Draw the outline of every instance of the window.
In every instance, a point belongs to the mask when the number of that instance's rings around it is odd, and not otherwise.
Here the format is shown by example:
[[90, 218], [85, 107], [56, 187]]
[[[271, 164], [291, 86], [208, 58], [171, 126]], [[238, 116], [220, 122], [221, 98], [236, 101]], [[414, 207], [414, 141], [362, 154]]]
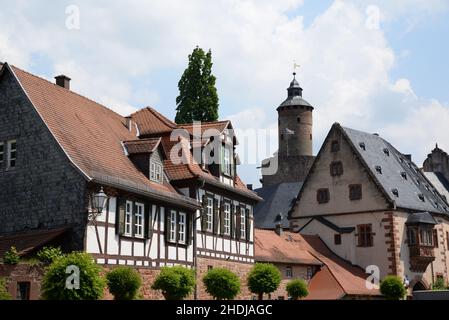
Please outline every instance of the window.
[[431, 246], [433, 245], [432, 238], [433, 237], [432, 233], [432, 229], [426, 228], [421, 228], [420, 231], [420, 244], [427, 246]]
[[418, 193], [418, 197], [420, 201], [425, 202], [425, 200], [424, 195], [420, 193], [419, 195]]
[[286, 276], [287, 278], [291, 278], [293, 277], [293, 273], [292, 268], [291, 266], [287, 266], [286, 269]]
[[177, 213], [175, 210], [171, 210], [170, 213], [170, 224], [169, 241], [175, 242], [173, 241], [176, 241], [176, 231], [177, 217]]
[[223, 234], [226, 235], [230, 235], [230, 224], [231, 220], [230, 205], [229, 203], [225, 203], [224, 206], [224, 213], [223, 228], [224, 226]]
[[126, 201], [125, 221], [125, 230], [124, 234], [127, 236], [131, 236], [132, 234], [132, 209], [133, 203], [130, 201]]
[[406, 172], [401, 172], [401, 177], [406, 180], [407, 180], [407, 176]]
[[330, 196], [329, 193], [329, 189], [325, 188], [327, 189], [322, 188], [324, 189], [318, 189], [317, 192], [317, 202], [321, 204], [330, 202], [329, 201]]
[[299, 117], [297, 117], [297, 123], [300, 123], [301, 122], [301, 118]]
[[307, 278], [308, 280], [312, 278], [313, 274], [313, 268], [309, 266], [308, 268], [307, 266]]
[[375, 166], [375, 169], [377, 173], [382, 174], [382, 167], [380, 166]]
[[0, 169], [2, 165], [4, 160], [4, 143], [2, 142], [0, 142]]
[[186, 214], [182, 212], [179, 213], [178, 233], [178, 239], [180, 243], [186, 243]]
[[17, 294], [16, 299], [19, 300], [30, 300], [30, 282], [17, 282]]
[[389, 156], [390, 154], [389, 149], [388, 148], [384, 148], [383, 151], [386, 156]]
[[242, 239], [246, 239], [246, 211], [244, 207], [241, 207], [240, 210], [240, 238]]
[[8, 163], [7, 167], [10, 168], [14, 168], [16, 165], [16, 153], [17, 149], [16, 140], [10, 140], [12, 141], [8, 141]]
[[363, 225], [359, 225], [357, 226], [358, 234], [357, 233], [358, 239], [358, 246], [361, 247], [372, 247], [373, 245], [373, 237], [374, 233], [372, 233], [372, 225], [370, 224], [365, 224]]
[[206, 230], [212, 232], [213, 230], [213, 199], [211, 198], [207, 198], [207, 209], [206, 226]]
[[352, 200], [358, 200], [362, 199], [362, 186], [359, 184], [349, 185], [349, 199]]
[[417, 243], [417, 230], [415, 228], [411, 227], [409, 227], [408, 230], [408, 244], [411, 245], [416, 245]]
[[163, 173], [162, 172], [162, 165], [159, 163], [155, 161], [150, 161], [150, 180], [157, 182], [162, 182]]
[[439, 247], [438, 240], [438, 233], [437, 229], [434, 229], [433, 232], [433, 242], [434, 248], [438, 248]]
[[341, 245], [342, 240], [341, 239], [341, 234], [335, 234], [334, 237], [334, 244], [337, 245]]
[[137, 237], [144, 237], [144, 204], [140, 203], [136, 203], [135, 221], [134, 224], [135, 229], [134, 235]]
[[231, 154], [230, 150], [228, 146], [223, 146], [223, 173], [227, 175], [231, 175]]
[[394, 196], [395, 195], [397, 198], [399, 195], [398, 188], [397, 190], [396, 188], [391, 190]]
[[330, 164], [330, 172], [331, 176], [339, 176], [343, 174], [343, 165], [341, 161], [335, 161]]
[[331, 147], [331, 152], [338, 152], [340, 150], [340, 146], [339, 141], [334, 140], [333, 142], [332, 140]]

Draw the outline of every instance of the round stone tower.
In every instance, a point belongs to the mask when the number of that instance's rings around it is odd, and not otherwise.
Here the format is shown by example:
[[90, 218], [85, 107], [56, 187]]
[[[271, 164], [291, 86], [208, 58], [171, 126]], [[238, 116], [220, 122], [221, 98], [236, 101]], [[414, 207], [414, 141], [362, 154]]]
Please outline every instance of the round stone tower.
[[302, 97], [302, 91], [303, 91], [295, 77], [297, 73], [293, 73], [294, 78], [292, 80], [288, 89], [288, 98], [277, 108], [278, 114], [278, 143], [279, 147], [278, 154], [278, 158], [301, 156], [313, 156], [312, 117], [312, 113], [314, 108], [306, 101]]

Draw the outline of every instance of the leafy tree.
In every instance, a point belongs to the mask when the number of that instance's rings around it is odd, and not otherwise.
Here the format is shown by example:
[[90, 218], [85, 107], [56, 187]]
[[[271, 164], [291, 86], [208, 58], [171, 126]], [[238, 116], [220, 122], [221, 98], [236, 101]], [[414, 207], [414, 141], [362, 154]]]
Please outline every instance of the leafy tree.
[[435, 282], [432, 286], [432, 290], [445, 290], [447, 287], [445, 282], [443, 278], [439, 277], [438, 277]]
[[402, 280], [397, 276], [395, 276], [389, 275], [391, 276], [386, 276], [380, 285], [380, 292], [389, 300], [398, 300], [402, 299], [405, 295], [406, 293], [406, 289], [403, 284]]
[[152, 289], [157, 290], [161, 290], [166, 300], [181, 300], [188, 296], [192, 291], [194, 287], [195, 283], [194, 273], [193, 270], [180, 266], [176, 266], [172, 267], [162, 267], [160, 273], [152, 285]]
[[221, 268], [213, 268], [207, 272], [203, 279], [203, 282], [206, 288], [206, 292], [208, 293], [216, 299], [234, 299], [236, 295], [240, 292], [240, 280], [236, 274], [227, 269]]
[[263, 300], [263, 294], [266, 293], [266, 294], [274, 292], [279, 286], [281, 281], [281, 274], [279, 270], [272, 264], [264, 263], [256, 263], [251, 270], [248, 276], [248, 287], [252, 293], [258, 294], [259, 300]]
[[[102, 268], [95, 263], [93, 259], [89, 254], [81, 252], [74, 252], [57, 259], [49, 265], [44, 276], [42, 287], [42, 295], [45, 300], [95, 300], [102, 298], [105, 286], [105, 282], [101, 275]], [[67, 283], [75, 285], [76, 281], [71, 281], [70, 277], [76, 275], [69, 267], [75, 267], [79, 268], [79, 289], [67, 287]]]
[[60, 247], [44, 247], [37, 253], [36, 257], [37, 255], [38, 260], [44, 263], [49, 264], [56, 260], [64, 255]]
[[194, 121], [216, 121], [218, 118], [218, 97], [215, 85], [216, 77], [211, 73], [212, 65], [212, 55], [210, 49], [206, 54], [198, 45], [188, 57], [189, 61], [187, 69], [184, 72], [178, 84], [179, 91], [179, 95], [176, 99], [177, 109], [177, 113], [174, 121], [179, 124], [186, 123], [191, 123]]
[[298, 300], [298, 299], [306, 297], [308, 293], [307, 285], [305, 281], [301, 279], [295, 279], [293, 280], [292, 280], [287, 283], [286, 290], [289, 296], [294, 300]]
[[0, 300], [11, 300], [12, 297], [11, 296], [6, 289], [6, 283], [4, 278], [0, 278]]
[[20, 261], [20, 257], [15, 247], [13, 246], [9, 249], [11, 250], [6, 251], [3, 258], [3, 262], [6, 264], [12, 265], [16, 265]]
[[138, 291], [141, 286], [142, 282], [140, 275], [137, 271], [129, 267], [122, 266], [118, 267], [107, 273], [106, 277], [107, 283], [109, 290], [116, 300], [131, 300], [136, 299]]

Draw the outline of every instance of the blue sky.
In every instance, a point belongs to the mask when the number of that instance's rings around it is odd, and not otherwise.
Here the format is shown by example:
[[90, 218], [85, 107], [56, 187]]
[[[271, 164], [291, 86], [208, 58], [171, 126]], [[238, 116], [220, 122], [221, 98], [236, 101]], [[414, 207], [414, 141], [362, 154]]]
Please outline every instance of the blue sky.
[[[258, 160], [275, 152], [276, 108], [285, 98], [294, 59], [301, 65], [297, 78], [304, 89], [304, 98], [314, 105], [314, 148], [316, 153], [333, 122], [369, 132], [377, 132], [405, 153], [411, 153], [419, 166], [436, 143], [448, 150], [449, 93], [448, 86], [449, 64], [445, 61], [449, 55], [449, 3], [443, 0], [351, 1], [282, 0], [236, 1], [129, 1], [125, 4], [120, 1], [45, 1], [0, 1], [0, 61], [6, 61], [49, 79], [62, 72], [72, 77], [72, 88], [124, 115], [149, 104], [169, 117], [174, 118], [178, 81], [187, 63], [187, 56], [196, 45], [212, 50], [220, 104], [220, 117], [231, 119], [237, 129], [261, 131], [269, 128], [270, 148], [265, 148], [266, 141], [261, 138], [258, 150], [250, 150], [261, 158], [241, 166], [240, 172], [245, 182], [257, 184], [259, 173], [256, 168]], [[74, 4], [80, 27], [67, 27], [67, 19], [73, 17], [73, 8]]]

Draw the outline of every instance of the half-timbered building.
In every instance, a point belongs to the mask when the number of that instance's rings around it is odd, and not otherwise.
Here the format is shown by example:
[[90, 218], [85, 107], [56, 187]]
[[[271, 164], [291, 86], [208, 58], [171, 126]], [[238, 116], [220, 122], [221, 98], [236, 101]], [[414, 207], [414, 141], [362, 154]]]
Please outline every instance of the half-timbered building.
[[[41, 230], [59, 229], [58, 240], [65, 250], [81, 250], [92, 254], [98, 263], [109, 269], [117, 265], [128, 265], [139, 269], [145, 281], [151, 283], [161, 266], [184, 265], [196, 269], [199, 281], [205, 270], [220, 265], [239, 272], [242, 278], [254, 261], [253, 232], [253, 205], [261, 199], [247, 189], [236, 173], [238, 160], [234, 151], [237, 140], [232, 133], [232, 124], [228, 121], [207, 123], [202, 130], [211, 129], [213, 134], [198, 139], [193, 134], [193, 124], [178, 126], [153, 109], [145, 108], [126, 118], [103, 106], [70, 90], [70, 78], [59, 75], [53, 83], [10, 65], [4, 63], [0, 77], [0, 184], [5, 187], [0, 194], [0, 236], [28, 234]], [[44, 244], [34, 241], [31, 247], [25, 243], [17, 248], [23, 253], [35, 251]], [[197, 147], [202, 151], [213, 152], [218, 160], [211, 163], [202, 154], [198, 158], [194, 153]], [[160, 298], [159, 294], [148, 289], [144, 294], [146, 298]], [[207, 298], [203, 288], [198, 287], [198, 298]], [[98, 199], [105, 199], [100, 208], [94, 205]], [[248, 297], [247, 291], [243, 290], [240, 297]], [[212, 144], [219, 145], [217, 149], [208, 149]]]

